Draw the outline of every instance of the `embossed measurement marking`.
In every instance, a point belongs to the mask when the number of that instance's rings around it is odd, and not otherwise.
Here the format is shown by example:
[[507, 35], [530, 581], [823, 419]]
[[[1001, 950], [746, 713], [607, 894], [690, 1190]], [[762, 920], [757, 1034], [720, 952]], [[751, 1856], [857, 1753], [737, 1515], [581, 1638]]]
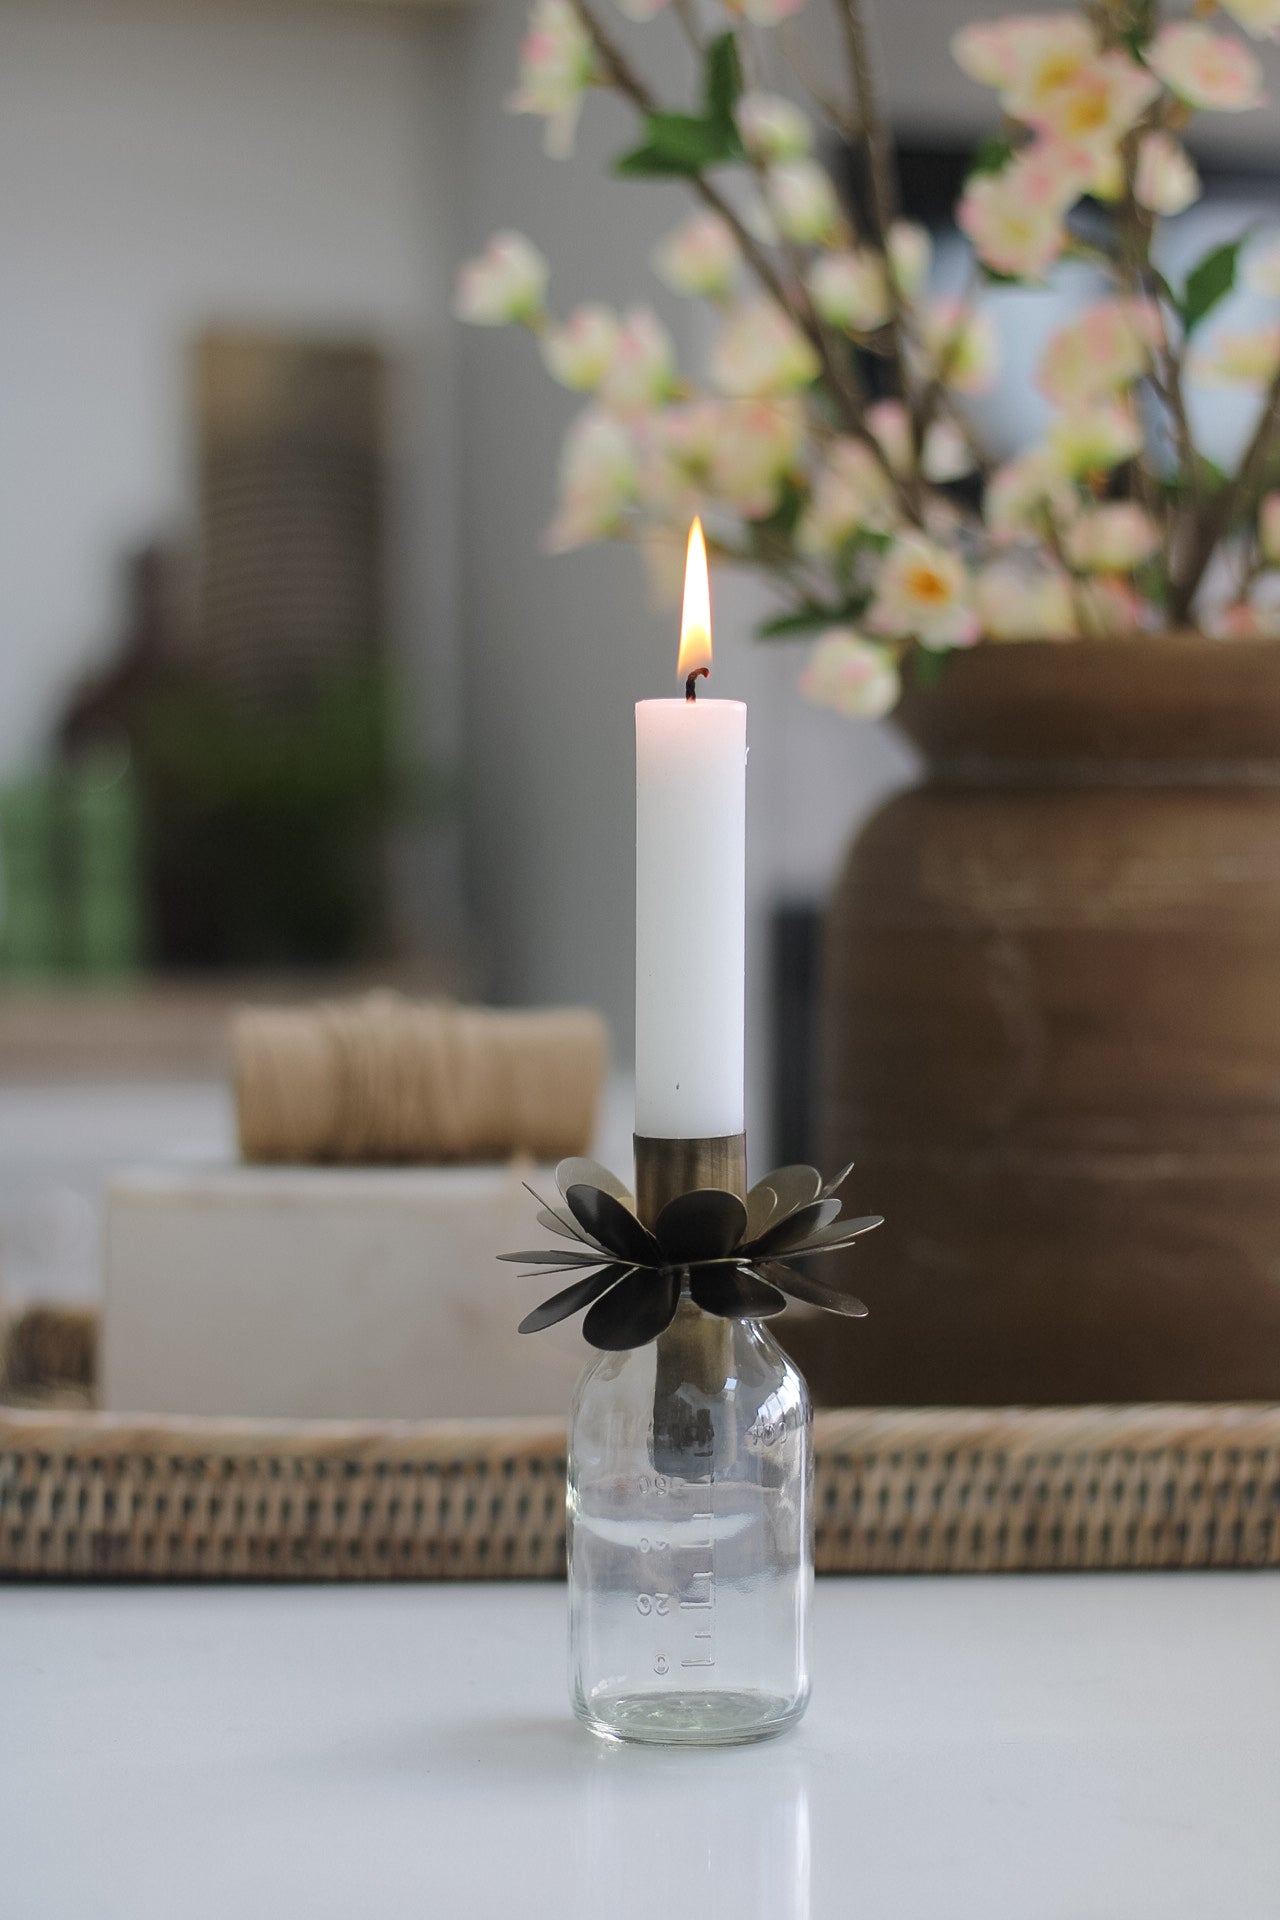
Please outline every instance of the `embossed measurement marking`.
[[709, 1556], [709, 1566], [688, 1572], [689, 1581], [706, 1580], [705, 1597], [680, 1599], [679, 1606], [681, 1612], [697, 1611], [706, 1612], [709, 1617], [707, 1626], [694, 1630], [693, 1639], [704, 1644], [704, 1649], [693, 1655], [682, 1656], [681, 1670], [713, 1668], [715, 1664], [714, 1643], [715, 1575], [714, 1542], [714, 1469], [709, 1467], [706, 1485], [706, 1506], [691, 1513], [690, 1520], [695, 1523], [706, 1523], [707, 1540], [687, 1543], [693, 1549], [704, 1552]]

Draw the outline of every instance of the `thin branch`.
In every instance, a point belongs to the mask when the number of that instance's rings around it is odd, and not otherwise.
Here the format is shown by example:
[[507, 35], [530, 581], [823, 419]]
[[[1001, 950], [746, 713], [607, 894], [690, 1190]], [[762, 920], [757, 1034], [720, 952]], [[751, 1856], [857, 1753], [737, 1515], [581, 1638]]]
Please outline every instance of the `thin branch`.
[[[858, 0], [838, 0], [844, 33], [850, 84], [868, 164], [869, 211], [873, 242], [885, 260], [890, 309], [889, 329], [890, 351], [901, 398], [910, 405], [910, 391], [904, 346], [902, 298], [889, 255], [889, 235], [898, 212], [892, 153], [887, 128], [880, 114], [865, 29]], [[921, 437], [912, 411], [912, 437], [917, 469], [915, 480], [918, 489]]]
[[1209, 502], [1197, 525], [1187, 564], [1173, 590], [1170, 611], [1175, 622], [1185, 622], [1212, 556], [1239, 513], [1246, 509], [1264, 475], [1268, 459], [1280, 435], [1280, 366], [1276, 368], [1256, 428], [1234, 478]]
[[856, 142], [860, 133], [859, 123], [844, 103], [815, 76], [806, 58], [801, 51], [799, 41], [794, 29], [794, 22], [788, 21], [780, 26], [777, 36], [784, 60], [792, 73], [835, 129], [851, 142]]

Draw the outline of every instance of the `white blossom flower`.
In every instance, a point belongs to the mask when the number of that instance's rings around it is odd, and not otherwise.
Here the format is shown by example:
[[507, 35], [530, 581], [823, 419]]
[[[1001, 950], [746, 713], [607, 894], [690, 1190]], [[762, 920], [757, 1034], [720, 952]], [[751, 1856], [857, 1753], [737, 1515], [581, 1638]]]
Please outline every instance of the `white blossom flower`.
[[592, 42], [571, 0], [534, 0], [522, 46], [519, 85], [506, 103], [510, 111], [538, 116], [546, 121], [544, 142], [547, 153], [557, 159], [571, 155], [583, 96], [595, 79], [596, 62]]
[[1223, 9], [1235, 19], [1237, 23], [1255, 38], [1280, 38], [1280, 0], [1220, 0]]
[[887, 247], [889, 262], [901, 296], [908, 301], [920, 295], [928, 281], [932, 259], [932, 242], [927, 229], [917, 223], [899, 220], [893, 223], [889, 230]]
[[1091, 184], [1096, 172], [1096, 159], [1082, 148], [1039, 143], [1022, 151], [998, 173], [970, 176], [957, 210], [957, 221], [984, 263], [995, 271], [1014, 277], [1039, 278], [1060, 255], [1066, 238], [1063, 223], [1065, 212]]
[[1164, 216], [1173, 216], [1183, 211], [1200, 197], [1201, 183], [1197, 170], [1182, 145], [1167, 132], [1154, 131], [1143, 135], [1138, 144], [1134, 185], [1135, 198], [1144, 208]]
[[693, 216], [663, 240], [655, 251], [653, 262], [656, 271], [666, 284], [679, 294], [723, 298], [731, 289], [740, 259], [738, 243], [729, 225], [715, 212], [706, 212]]
[[772, 300], [763, 298], [739, 309], [722, 329], [712, 356], [712, 379], [721, 392], [734, 397], [775, 397], [812, 383], [821, 369], [816, 352], [797, 326]]
[[827, 706], [850, 718], [880, 719], [896, 705], [901, 689], [898, 668], [890, 652], [847, 627], [828, 629], [815, 644], [799, 680], [800, 689], [805, 698], [817, 705]]
[[969, 394], [985, 393], [995, 384], [998, 361], [998, 341], [989, 315], [972, 307], [968, 302], [948, 296], [925, 305], [920, 316], [921, 336], [928, 366], [954, 391]]
[[1039, 564], [1029, 569], [1007, 560], [997, 560], [982, 568], [976, 577], [975, 592], [977, 612], [983, 635], [997, 641], [1069, 640], [1077, 635], [1077, 625], [1071, 580], [1060, 568]]
[[1063, 473], [1077, 479], [1108, 471], [1135, 455], [1143, 444], [1142, 430], [1132, 405], [1119, 399], [1066, 411], [1055, 420], [1048, 433], [1048, 444]]
[[972, 644], [980, 633], [972, 602], [971, 583], [958, 554], [921, 534], [906, 534], [897, 539], [882, 562], [868, 624], [875, 632], [916, 639], [926, 648], [941, 649]]
[[1153, 351], [1163, 337], [1159, 315], [1153, 304], [1143, 299], [1129, 298], [1098, 301], [1054, 333], [1042, 354], [1035, 379], [1041, 393], [1058, 407], [1099, 400], [1128, 388], [1150, 368]]
[[612, 536], [619, 531], [628, 508], [637, 498], [639, 479], [638, 461], [630, 435], [621, 423], [591, 407], [571, 425], [561, 450], [559, 511], [546, 539], [551, 552], [561, 552]]
[[888, 289], [883, 259], [869, 249], [861, 248], [844, 252], [820, 255], [811, 265], [807, 278], [808, 287], [819, 315], [830, 324], [854, 333], [874, 331], [886, 323], [890, 313]]
[[624, 417], [645, 413], [671, 396], [675, 382], [674, 351], [669, 333], [654, 313], [646, 307], [629, 310], [618, 333], [612, 359], [599, 387], [600, 400], [609, 411]]
[[1280, 325], [1273, 323], [1250, 329], [1220, 331], [1211, 343], [1195, 352], [1191, 359], [1189, 369], [1195, 379], [1209, 385], [1236, 384], [1259, 389], [1270, 382], [1280, 365]]
[[542, 336], [541, 347], [544, 361], [552, 375], [560, 384], [577, 391], [594, 391], [605, 377], [617, 352], [620, 331], [618, 319], [607, 307], [589, 303], [577, 308], [563, 325], [548, 329]]
[[782, 95], [751, 91], [743, 94], [736, 103], [735, 118], [739, 133], [749, 154], [760, 162], [771, 163], [801, 157], [810, 153], [813, 145], [813, 127], [808, 117], [794, 102]]
[[1145, 55], [1146, 62], [1175, 95], [1193, 107], [1204, 110], [1245, 111], [1263, 103], [1262, 71], [1253, 52], [1231, 36], [1221, 35], [1200, 20], [1169, 22], [1160, 28]]
[[528, 239], [516, 232], [501, 232], [493, 236], [481, 256], [466, 263], [459, 271], [454, 306], [455, 317], [474, 325], [499, 325], [517, 322], [533, 325], [542, 315], [548, 278], [548, 263]]
[[778, 162], [769, 167], [765, 184], [767, 206], [778, 231], [783, 237], [799, 244], [817, 244], [830, 238], [840, 224], [840, 210], [833, 185], [825, 169], [813, 159], [801, 157]]
[[1128, 573], [1152, 556], [1159, 548], [1161, 540], [1160, 530], [1148, 512], [1134, 501], [1112, 501], [1085, 509], [1065, 532], [1063, 544], [1067, 557], [1073, 567], [1082, 571], [1104, 573]]
[[1060, 529], [1079, 511], [1078, 497], [1050, 448], [1038, 445], [998, 467], [988, 482], [984, 498], [984, 519], [991, 538], [998, 545], [1006, 545], [1030, 536], [1041, 536], [1046, 519]]
[[797, 530], [797, 542], [803, 552], [824, 557], [836, 555], [859, 531], [884, 532], [893, 529], [899, 517], [893, 485], [872, 450], [859, 440], [843, 437], [831, 443]]

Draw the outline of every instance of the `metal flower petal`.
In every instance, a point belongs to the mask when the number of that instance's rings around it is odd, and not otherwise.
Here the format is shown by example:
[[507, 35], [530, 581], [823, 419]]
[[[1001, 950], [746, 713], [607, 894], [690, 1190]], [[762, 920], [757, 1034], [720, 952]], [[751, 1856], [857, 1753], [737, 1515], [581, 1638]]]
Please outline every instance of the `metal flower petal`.
[[703, 1311], [724, 1318], [771, 1318], [784, 1311], [787, 1303], [785, 1296], [774, 1286], [752, 1272], [720, 1265], [691, 1269], [690, 1282], [692, 1298]]
[[817, 1280], [806, 1274], [800, 1274], [780, 1263], [768, 1262], [753, 1270], [761, 1279], [794, 1299], [849, 1317], [866, 1317], [868, 1310], [864, 1302], [836, 1284]]
[[609, 1265], [589, 1277], [578, 1279], [531, 1311], [520, 1324], [519, 1331], [524, 1334], [540, 1331], [590, 1306], [636, 1270], [619, 1265]]
[[637, 1270], [609, 1290], [588, 1312], [582, 1330], [589, 1344], [606, 1351], [620, 1351], [646, 1344], [664, 1331], [674, 1317], [680, 1299], [680, 1281], [674, 1272]]
[[747, 1225], [747, 1208], [738, 1196], [726, 1191], [705, 1189], [679, 1195], [664, 1208], [656, 1223], [655, 1236], [668, 1262], [681, 1265], [727, 1257], [741, 1244]]
[[526, 1316], [520, 1331], [534, 1332], [586, 1307], [583, 1336], [605, 1351], [645, 1345], [670, 1325], [685, 1285], [699, 1309], [724, 1318], [763, 1319], [783, 1311], [789, 1297], [852, 1317], [866, 1314], [867, 1308], [838, 1280], [816, 1279], [786, 1263], [850, 1248], [859, 1236], [883, 1222], [875, 1214], [842, 1220], [836, 1191], [851, 1169], [846, 1168], [825, 1186], [817, 1169], [793, 1164], [766, 1175], [743, 1200], [726, 1190], [706, 1189], [683, 1194], [666, 1206], [652, 1231], [638, 1218], [631, 1193], [608, 1170], [583, 1157], [562, 1161], [556, 1176], [563, 1203], [539, 1201], [538, 1221], [563, 1242], [557, 1247], [501, 1257], [552, 1274], [579, 1274], [569, 1285]]
[[618, 1257], [638, 1265], [656, 1268], [663, 1264], [662, 1254], [657, 1241], [631, 1210], [609, 1192], [581, 1183], [570, 1185], [565, 1197], [573, 1216], [608, 1251]]

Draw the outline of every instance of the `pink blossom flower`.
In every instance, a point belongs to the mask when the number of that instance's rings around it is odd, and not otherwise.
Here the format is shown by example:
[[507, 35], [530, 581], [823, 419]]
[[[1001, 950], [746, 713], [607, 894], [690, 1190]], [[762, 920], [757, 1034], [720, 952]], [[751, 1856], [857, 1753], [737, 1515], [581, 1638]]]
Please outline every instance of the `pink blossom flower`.
[[724, 297], [731, 288], [740, 259], [737, 241], [728, 224], [715, 212], [695, 214], [665, 239], [655, 251], [653, 262], [655, 270], [668, 286], [678, 293], [716, 298]]
[[892, 655], [882, 646], [874, 644], [850, 628], [832, 628], [817, 640], [800, 678], [800, 691], [807, 700], [853, 718], [880, 719], [896, 705], [901, 689], [899, 673]]
[[614, 353], [599, 388], [600, 399], [608, 411], [624, 417], [642, 414], [669, 399], [675, 384], [674, 352], [669, 333], [649, 308], [630, 309], [618, 333]]
[[1037, 144], [1016, 156], [999, 174], [973, 175], [967, 183], [957, 211], [958, 223], [971, 240], [980, 258], [993, 270], [1015, 277], [1040, 277], [1060, 254], [1066, 239], [1062, 221], [1067, 209], [1090, 183], [1096, 166], [1092, 157], [1081, 149]]
[[1149, 71], [1125, 53], [1113, 50], [1099, 55], [1079, 66], [1066, 82], [1047, 91], [1037, 103], [1027, 105], [1022, 117], [1053, 141], [1091, 151], [1096, 161], [1114, 158], [1118, 142], [1134, 127], [1144, 111], [1159, 94], [1159, 83]]
[[1081, 571], [1097, 573], [1128, 573], [1156, 552], [1161, 542], [1160, 530], [1149, 514], [1135, 502], [1112, 501], [1087, 509], [1076, 519], [1064, 536], [1064, 549], [1071, 565]]
[[1267, 385], [1274, 376], [1280, 363], [1280, 326], [1275, 323], [1251, 329], [1219, 332], [1211, 344], [1195, 353], [1189, 370], [1198, 381], [1211, 385], [1234, 384], [1257, 388]]
[[765, 516], [775, 508], [782, 483], [798, 470], [804, 443], [805, 419], [802, 403], [793, 398], [730, 401], [703, 398], [663, 410], [644, 429], [645, 451], [641, 475], [641, 494], [645, 504], [667, 519], [684, 525], [713, 498], [749, 519]]
[[1220, 0], [1220, 4], [1248, 33], [1257, 38], [1280, 38], [1280, 0]]
[[717, 442], [720, 434], [723, 402], [704, 397], [665, 408], [647, 420], [637, 423], [636, 431], [642, 447], [640, 486], [642, 502], [665, 519], [686, 526], [695, 514], [705, 512]]
[[922, 292], [928, 281], [932, 257], [932, 242], [927, 229], [914, 222], [896, 221], [890, 227], [888, 237], [888, 260], [900, 293], [904, 299], [914, 299]]
[[765, 187], [767, 206], [779, 233], [785, 238], [800, 244], [815, 244], [828, 240], [840, 224], [840, 210], [830, 178], [825, 169], [812, 159], [803, 157], [778, 162], [768, 169]]
[[880, 256], [868, 249], [859, 248], [845, 252], [823, 255], [814, 262], [809, 271], [807, 283], [819, 315], [830, 324], [851, 332], [871, 332], [884, 325], [889, 317], [889, 298], [884, 263]]
[[521, 50], [520, 85], [507, 101], [509, 111], [537, 115], [546, 121], [544, 142], [547, 153], [557, 159], [571, 155], [583, 96], [595, 79], [596, 65], [592, 43], [570, 0], [534, 0]]
[[821, 369], [816, 352], [794, 322], [770, 299], [761, 299], [738, 309], [721, 332], [712, 356], [712, 377], [719, 390], [733, 397], [772, 397], [785, 394], [812, 383]]
[[463, 265], [458, 276], [454, 307], [455, 317], [474, 325], [498, 325], [516, 322], [533, 325], [542, 315], [548, 276], [547, 262], [530, 241], [516, 232], [500, 232], [491, 238], [483, 255]]
[[989, 314], [977, 311], [966, 301], [950, 297], [931, 302], [921, 313], [921, 337], [928, 367], [952, 390], [970, 395], [989, 391], [996, 382], [998, 343]]
[[1173, 22], [1161, 27], [1145, 56], [1148, 65], [1178, 97], [1194, 108], [1241, 112], [1263, 104], [1262, 71], [1254, 54], [1236, 39], [1216, 33], [1200, 20]]
[[1041, 393], [1058, 407], [1097, 400], [1132, 384], [1149, 369], [1152, 351], [1162, 337], [1159, 315], [1151, 303], [1137, 298], [1098, 302], [1052, 335], [1038, 365], [1037, 384]]
[[560, 509], [546, 538], [549, 551], [560, 552], [612, 536], [620, 530], [628, 508], [637, 498], [639, 475], [638, 463], [630, 435], [621, 423], [590, 407], [572, 424], [562, 447], [560, 467]]
[[585, 304], [574, 311], [563, 325], [551, 328], [542, 336], [541, 345], [544, 362], [555, 379], [572, 390], [595, 391], [613, 363], [618, 347], [620, 331], [617, 317], [607, 308], [597, 304]]
[[971, 584], [958, 554], [925, 536], [911, 533], [898, 539], [884, 559], [876, 584], [876, 594], [868, 623], [875, 632], [918, 639], [924, 647], [941, 649], [972, 644], [978, 637], [978, 623], [972, 605]]
[[1280, 566], [1280, 491], [1274, 491], [1264, 496], [1259, 509], [1259, 543], [1263, 557], [1269, 566], [1275, 567]]
[[1111, 400], [1063, 412], [1054, 422], [1048, 434], [1048, 445], [1062, 472], [1075, 479], [1084, 479], [1110, 470], [1136, 454], [1143, 444], [1142, 430], [1133, 407], [1127, 401]]
[[1041, 446], [1029, 450], [998, 467], [987, 484], [983, 512], [988, 531], [996, 545], [1007, 545], [1025, 537], [1042, 535], [1046, 519], [1057, 528], [1066, 525], [1079, 508], [1078, 497], [1049, 448]]
[[1200, 196], [1201, 186], [1198, 172], [1180, 143], [1167, 133], [1156, 131], [1143, 135], [1138, 145], [1134, 185], [1134, 192], [1139, 204], [1151, 211], [1166, 216], [1176, 215], [1192, 204]]
[[736, 124], [744, 145], [752, 158], [768, 163], [801, 157], [810, 153], [813, 143], [813, 130], [809, 118], [795, 103], [785, 96], [750, 90], [739, 98], [735, 111]]
[[1071, 580], [1059, 567], [1040, 564], [1030, 568], [1001, 559], [982, 568], [975, 581], [976, 606], [982, 632], [989, 639], [1002, 641], [1067, 640], [1078, 634]]
[[1100, 51], [1096, 33], [1082, 15], [1074, 11], [1027, 15], [971, 24], [954, 35], [951, 44], [954, 59], [970, 77], [999, 91], [1007, 111], [1018, 119], [1040, 109], [1052, 95], [1072, 80], [1082, 65]]
[[893, 528], [899, 518], [893, 486], [873, 452], [863, 442], [845, 437], [832, 442], [814, 484], [812, 496], [797, 529], [797, 541], [802, 551], [815, 556], [834, 557], [859, 531], [886, 532]]
[[793, 397], [725, 402], [721, 405], [709, 473], [710, 490], [716, 498], [750, 519], [764, 517], [776, 507], [782, 482], [793, 475], [799, 466], [806, 431], [803, 405]]

